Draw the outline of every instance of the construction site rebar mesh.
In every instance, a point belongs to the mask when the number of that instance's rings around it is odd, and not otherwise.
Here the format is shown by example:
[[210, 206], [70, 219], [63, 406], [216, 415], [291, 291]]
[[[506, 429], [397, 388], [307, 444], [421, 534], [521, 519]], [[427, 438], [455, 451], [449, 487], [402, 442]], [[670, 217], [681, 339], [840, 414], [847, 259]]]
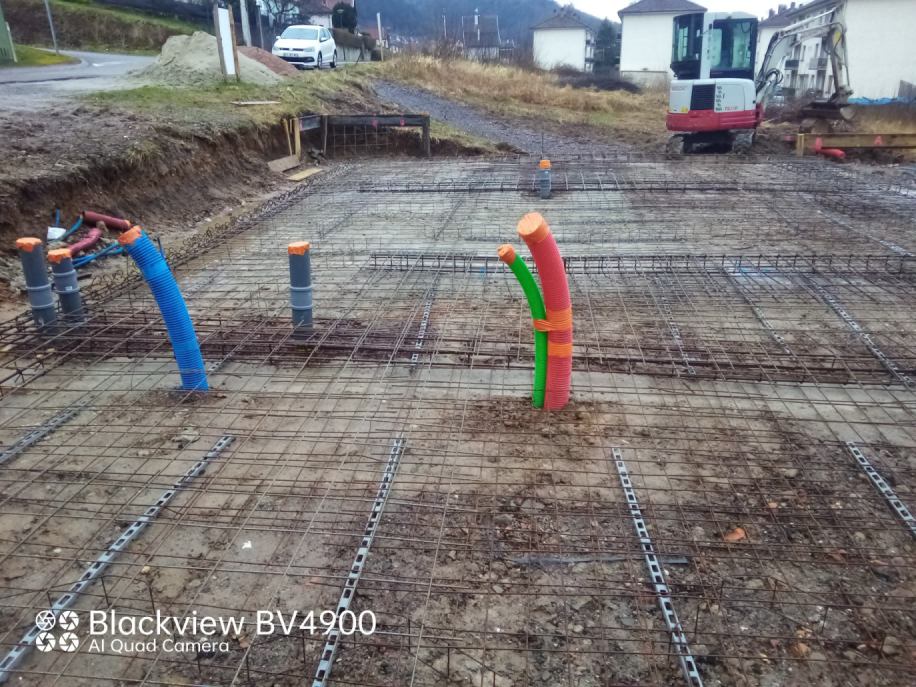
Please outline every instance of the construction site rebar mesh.
[[[704, 684], [755, 685], [792, 684], [909, 685], [916, 679], [914, 535], [864, 461], [904, 506], [914, 503], [916, 332], [915, 193], [909, 184], [815, 160], [708, 160], [555, 160], [557, 191], [549, 201], [536, 198], [532, 161], [373, 161], [339, 166], [258, 218], [184, 242], [166, 236], [166, 247], [195, 324], [211, 377], [208, 394], [181, 393], [166, 333], [150, 294], [127, 262], [89, 284], [86, 323], [37, 333], [26, 314], [0, 325], [2, 353], [0, 539], [0, 650], [4, 654], [123, 532], [224, 437], [232, 437], [78, 597], [75, 611], [106, 610], [137, 617], [162, 613], [254, 617], [259, 609], [318, 611], [336, 608], [382, 492], [384, 500], [350, 608], [378, 616], [375, 634], [340, 637], [324, 685], [584, 685], [689, 684], [678, 630]], [[328, 638], [296, 632], [229, 636], [230, 650], [213, 653], [91, 651], [28, 653], [12, 674], [24, 684], [75, 685], [299, 684], [316, 679]], [[510, 272], [492, 259], [498, 244], [514, 241], [517, 219], [533, 209], [546, 216], [566, 258], [574, 313], [573, 402], [562, 412], [531, 409], [532, 329], [526, 303]], [[291, 338], [286, 245], [311, 241], [316, 327], [305, 341]], [[647, 566], [646, 539], [660, 567]]]

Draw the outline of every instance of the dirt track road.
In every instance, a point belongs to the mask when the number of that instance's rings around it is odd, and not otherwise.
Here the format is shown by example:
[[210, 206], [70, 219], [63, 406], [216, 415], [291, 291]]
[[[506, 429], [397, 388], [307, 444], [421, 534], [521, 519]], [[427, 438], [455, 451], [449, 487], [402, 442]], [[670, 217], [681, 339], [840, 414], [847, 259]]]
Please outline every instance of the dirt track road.
[[379, 98], [409, 111], [429, 113], [433, 118], [480, 137], [499, 143], [505, 143], [519, 150], [532, 154], [575, 156], [612, 155], [629, 152], [631, 147], [621, 142], [596, 142], [594, 134], [589, 132], [578, 134], [571, 130], [566, 133], [557, 133], [553, 126], [522, 120], [500, 117], [436, 95], [422, 89], [378, 80], [373, 86]]

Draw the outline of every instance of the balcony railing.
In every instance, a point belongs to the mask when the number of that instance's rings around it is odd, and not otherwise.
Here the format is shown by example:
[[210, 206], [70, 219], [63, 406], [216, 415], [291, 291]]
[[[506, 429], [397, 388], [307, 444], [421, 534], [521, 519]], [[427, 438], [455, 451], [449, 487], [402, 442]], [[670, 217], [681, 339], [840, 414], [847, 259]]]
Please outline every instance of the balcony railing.
[[787, 59], [785, 63], [785, 69], [790, 70], [798, 70], [800, 63], [800, 59]]
[[827, 69], [828, 63], [828, 57], [817, 57], [811, 59], [808, 66], [808, 69], [818, 71]]

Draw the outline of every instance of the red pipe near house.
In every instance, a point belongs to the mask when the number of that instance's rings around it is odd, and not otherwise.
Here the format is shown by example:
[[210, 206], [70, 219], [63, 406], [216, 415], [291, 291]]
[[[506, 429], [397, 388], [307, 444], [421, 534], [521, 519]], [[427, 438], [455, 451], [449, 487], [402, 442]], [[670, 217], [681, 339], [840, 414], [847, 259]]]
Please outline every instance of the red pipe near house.
[[568, 403], [571, 383], [573, 343], [571, 299], [564, 264], [557, 245], [547, 223], [539, 213], [528, 213], [520, 221], [517, 228], [519, 236], [525, 241], [535, 261], [542, 287], [546, 313], [546, 319], [534, 321], [535, 330], [548, 332], [548, 359], [546, 389], [544, 408], [548, 410], [560, 410]]
[[102, 230], [94, 227], [88, 231], [84, 238], [66, 247], [72, 257], [85, 250], [91, 247], [98, 242], [102, 235]]
[[99, 222], [104, 222], [107, 228], [119, 231], [126, 231], [130, 229], [132, 225], [128, 220], [109, 216], [87, 210], [82, 213], [84, 223], [94, 226]]

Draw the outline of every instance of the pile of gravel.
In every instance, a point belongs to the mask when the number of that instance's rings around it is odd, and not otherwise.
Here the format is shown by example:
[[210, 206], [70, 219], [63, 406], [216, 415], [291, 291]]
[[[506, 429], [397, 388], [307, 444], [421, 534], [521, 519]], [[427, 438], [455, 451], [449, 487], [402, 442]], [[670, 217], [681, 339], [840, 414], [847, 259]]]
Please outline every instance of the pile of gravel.
[[[206, 32], [196, 32], [191, 35], [179, 35], [170, 37], [163, 46], [158, 59], [151, 65], [136, 73], [137, 78], [149, 82], [177, 87], [205, 86], [223, 80], [216, 38]], [[239, 53], [238, 58], [241, 81], [259, 85], [268, 85], [278, 83], [282, 78], [266, 66], [257, 61]]]

